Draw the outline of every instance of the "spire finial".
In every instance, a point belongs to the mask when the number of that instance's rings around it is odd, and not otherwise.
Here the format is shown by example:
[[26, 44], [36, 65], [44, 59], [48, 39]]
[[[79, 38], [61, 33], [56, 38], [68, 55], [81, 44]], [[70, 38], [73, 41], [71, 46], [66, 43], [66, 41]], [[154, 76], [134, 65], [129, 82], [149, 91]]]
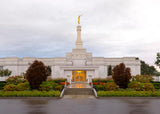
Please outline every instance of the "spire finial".
[[80, 16], [81, 16], [83, 15], [79, 15], [78, 18], [78, 24], [80, 24]]

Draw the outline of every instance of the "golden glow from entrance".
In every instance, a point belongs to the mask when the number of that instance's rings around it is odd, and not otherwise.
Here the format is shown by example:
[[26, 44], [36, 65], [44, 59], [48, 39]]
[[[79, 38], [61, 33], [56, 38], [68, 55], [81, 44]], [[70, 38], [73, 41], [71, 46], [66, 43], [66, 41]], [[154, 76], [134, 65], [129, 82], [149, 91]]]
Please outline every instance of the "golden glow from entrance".
[[75, 82], [86, 82], [86, 71], [72, 71], [72, 81]]
[[83, 71], [75, 71], [79, 73]]

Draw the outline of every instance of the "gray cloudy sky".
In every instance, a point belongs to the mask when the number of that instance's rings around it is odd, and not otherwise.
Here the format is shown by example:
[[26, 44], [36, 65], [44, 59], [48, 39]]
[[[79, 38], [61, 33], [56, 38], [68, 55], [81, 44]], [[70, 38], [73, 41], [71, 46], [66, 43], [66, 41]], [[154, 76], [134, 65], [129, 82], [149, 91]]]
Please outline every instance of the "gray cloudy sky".
[[104, 57], [111, 57], [136, 56], [150, 64], [154, 64], [157, 52], [160, 51], [160, 0], [1, 0], [0, 3], [0, 57], [64, 57], [66, 52], [70, 52], [75, 46], [76, 36], [77, 16], [80, 14], [84, 15], [81, 18], [82, 34], [82, 38], [85, 48], [87, 48], [88, 52], [92, 52], [93, 56]]

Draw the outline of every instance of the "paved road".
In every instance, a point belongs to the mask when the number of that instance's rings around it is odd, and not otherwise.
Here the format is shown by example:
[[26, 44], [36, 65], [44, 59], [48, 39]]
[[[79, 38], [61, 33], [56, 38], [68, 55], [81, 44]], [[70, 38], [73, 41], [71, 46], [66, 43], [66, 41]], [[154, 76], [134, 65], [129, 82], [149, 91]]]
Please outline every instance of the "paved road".
[[87, 98], [79, 99], [65, 99], [45, 98], [30, 98], [24, 99], [0, 99], [0, 114], [160, 114], [160, 98], [111, 98], [97, 99], [91, 98], [93, 99], [85, 99]]

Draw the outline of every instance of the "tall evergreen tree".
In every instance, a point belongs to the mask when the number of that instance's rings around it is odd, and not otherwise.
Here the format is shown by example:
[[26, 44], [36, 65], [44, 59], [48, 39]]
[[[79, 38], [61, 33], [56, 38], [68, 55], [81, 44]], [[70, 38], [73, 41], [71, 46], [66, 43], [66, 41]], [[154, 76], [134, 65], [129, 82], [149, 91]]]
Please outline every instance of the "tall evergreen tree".
[[156, 71], [157, 72], [154, 66], [150, 66], [150, 65], [145, 63], [145, 61], [141, 61], [141, 74], [144, 75], [155, 75]]
[[158, 51], [155, 63], [158, 67], [159, 66], [160, 69], [160, 53]]

